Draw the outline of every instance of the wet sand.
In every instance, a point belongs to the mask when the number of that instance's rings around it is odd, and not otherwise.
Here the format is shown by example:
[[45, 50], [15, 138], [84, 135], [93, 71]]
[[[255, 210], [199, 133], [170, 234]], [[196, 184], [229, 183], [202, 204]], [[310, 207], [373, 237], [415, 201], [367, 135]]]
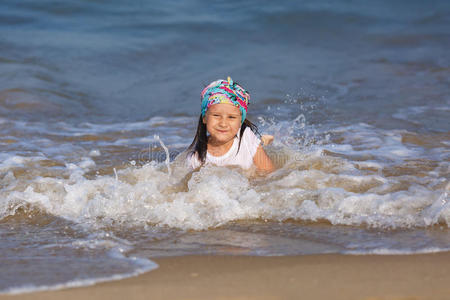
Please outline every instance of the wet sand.
[[445, 253], [412, 255], [321, 255], [270, 257], [228, 256], [191, 256], [153, 259], [160, 265], [158, 269], [137, 277], [123, 280], [98, 284], [94, 286], [46, 292], [41, 292], [11, 296], [0, 296], [0, 299], [75, 299], [206, 299], [231, 299], [235, 300], [254, 299], [319, 299], [350, 300], [355, 299], [376, 300], [387, 299], [406, 300], [421, 299], [446, 300], [450, 299], [450, 252]]

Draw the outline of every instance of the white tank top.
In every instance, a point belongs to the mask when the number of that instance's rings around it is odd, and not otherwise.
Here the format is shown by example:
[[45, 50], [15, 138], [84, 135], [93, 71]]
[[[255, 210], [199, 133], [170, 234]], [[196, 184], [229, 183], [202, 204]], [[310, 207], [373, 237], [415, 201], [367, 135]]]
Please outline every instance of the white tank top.
[[[253, 158], [260, 144], [260, 140], [248, 126], [244, 131], [241, 142], [240, 147], [238, 152], [239, 142], [239, 138], [235, 137], [232, 145], [228, 152], [221, 156], [214, 156], [207, 152], [205, 162], [205, 164], [213, 164], [219, 166], [239, 166], [243, 169], [249, 169], [253, 164]], [[193, 155], [192, 154], [187, 156], [187, 163], [191, 168], [195, 169], [201, 166], [201, 162], [198, 158], [197, 154]]]

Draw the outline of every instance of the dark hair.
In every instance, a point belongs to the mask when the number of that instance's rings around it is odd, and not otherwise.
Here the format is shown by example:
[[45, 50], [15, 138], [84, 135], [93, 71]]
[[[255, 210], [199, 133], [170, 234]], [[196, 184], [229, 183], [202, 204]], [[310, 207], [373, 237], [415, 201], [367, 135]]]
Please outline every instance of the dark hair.
[[[197, 153], [199, 159], [202, 164], [205, 162], [207, 151], [207, 133], [206, 124], [203, 123], [203, 118], [201, 114], [199, 118], [196, 134], [192, 143], [188, 148], [188, 152], [190, 155], [194, 155]], [[239, 141], [238, 152], [239, 150], [242, 137], [245, 130], [248, 126], [255, 134], [259, 135], [258, 131], [257, 126], [247, 119], [245, 119], [241, 127], [239, 134]]]

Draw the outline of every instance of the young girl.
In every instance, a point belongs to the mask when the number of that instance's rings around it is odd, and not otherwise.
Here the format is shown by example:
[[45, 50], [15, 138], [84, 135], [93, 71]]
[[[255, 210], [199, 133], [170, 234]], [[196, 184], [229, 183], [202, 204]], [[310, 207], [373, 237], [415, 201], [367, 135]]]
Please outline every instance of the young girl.
[[[201, 112], [195, 137], [188, 149], [187, 163], [194, 169], [208, 163], [220, 166], [234, 165], [239, 166], [243, 169], [249, 169], [254, 165], [258, 172], [269, 173], [274, 170], [274, 166], [271, 160], [265, 152], [261, 144], [261, 140], [255, 135], [258, 134], [257, 127], [246, 118], [250, 96], [248, 92], [229, 77], [227, 80], [218, 80], [211, 83], [201, 91]], [[266, 143], [270, 143], [273, 137], [269, 136], [263, 136], [262, 138]]]

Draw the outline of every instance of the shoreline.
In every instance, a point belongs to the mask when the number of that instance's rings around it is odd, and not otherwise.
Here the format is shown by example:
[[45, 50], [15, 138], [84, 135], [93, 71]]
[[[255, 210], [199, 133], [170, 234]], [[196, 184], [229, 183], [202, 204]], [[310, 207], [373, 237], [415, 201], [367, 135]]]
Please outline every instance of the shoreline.
[[159, 268], [141, 275], [117, 281], [104, 282], [89, 286], [52, 291], [45, 291], [14, 295], [0, 295], [0, 299], [63, 299], [67, 300], [76, 299], [215, 299], [334, 299], [350, 300], [355, 299], [378, 300], [384, 299], [407, 300], [425, 299], [442, 300], [449, 299], [450, 291], [450, 251], [441, 253], [398, 255], [354, 255], [332, 254], [270, 257], [248, 256], [189, 256], [158, 258], [150, 258], [158, 264]]

